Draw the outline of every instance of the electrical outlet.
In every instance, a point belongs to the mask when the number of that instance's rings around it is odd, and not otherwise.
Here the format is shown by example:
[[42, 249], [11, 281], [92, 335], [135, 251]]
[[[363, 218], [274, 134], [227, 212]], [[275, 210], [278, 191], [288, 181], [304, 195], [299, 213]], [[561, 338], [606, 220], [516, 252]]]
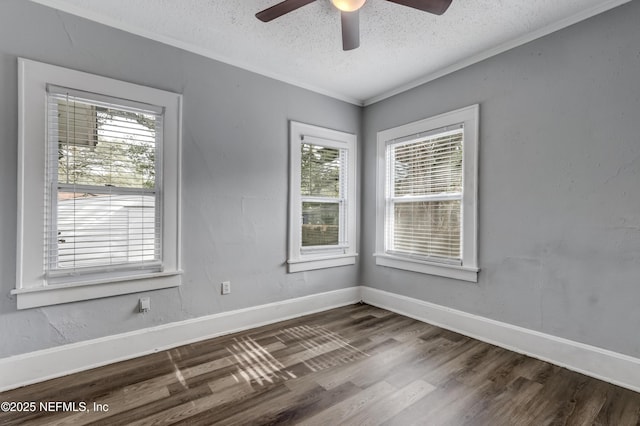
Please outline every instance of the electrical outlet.
[[231, 293], [231, 283], [230, 281], [226, 281], [221, 283], [221, 293], [222, 295], [226, 295]]
[[139, 301], [139, 312], [141, 313], [145, 313], [149, 311], [150, 311], [150, 298], [148, 297], [144, 297], [146, 298], [140, 298]]

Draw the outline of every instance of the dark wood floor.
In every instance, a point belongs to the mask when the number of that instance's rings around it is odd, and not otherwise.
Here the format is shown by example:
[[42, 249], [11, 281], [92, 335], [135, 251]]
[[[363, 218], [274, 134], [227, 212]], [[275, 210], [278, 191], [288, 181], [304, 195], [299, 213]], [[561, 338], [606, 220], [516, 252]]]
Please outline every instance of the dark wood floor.
[[85, 403], [88, 411], [65, 412], [63, 408], [52, 406], [54, 412], [0, 413], [0, 424], [137, 425], [181, 424], [196, 425], [228, 424], [389, 425], [640, 425], [640, 394], [451, 332], [367, 305], [354, 305], [194, 344], [30, 386], [0, 394], [0, 401], [66, 402]]

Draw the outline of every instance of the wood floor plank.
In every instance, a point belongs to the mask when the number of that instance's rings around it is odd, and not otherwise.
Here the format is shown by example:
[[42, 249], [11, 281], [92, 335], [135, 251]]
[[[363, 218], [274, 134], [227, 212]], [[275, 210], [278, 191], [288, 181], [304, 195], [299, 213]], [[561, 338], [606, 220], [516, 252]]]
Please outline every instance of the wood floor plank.
[[187, 389], [179, 393], [173, 394], [166, 398], [156, 400], [139, 407], [118, 407], [117, 412], [112, 412], [110, 406], [110, 410], [97, 420], [90, 423], [91, 425], [100, 426], [126, 426], [138, 421], [150, 418], [161, 412], [167, 412], [173, 408], [181, 406], [185, 404], [189, 404], [212, 395], [211, 389], [207, 386], [202, 386], [195, 388]]
[[593, 424], [600, 426], [609, 425], [640, 425], [640, 403], [638, 400], [638, 394], [629, 390], [613, 386], [607, 400], [599, 412]]
[[590, 381], [587, 377], [574, 374], [568, 370], [562, 369], [555, 374], [545, 385], [545, 398], [543, 402], [538, 405], [537, 415], [531, 421], [537, 424], [566, 424], [569, 417], [575, 408], [576, 400], [576, 396]]
[[[170, 396], [168, 386], [174, 384], [177, 380], [174, 374], [166, 374], [121, 388], [116, 388], [110, 394], [100, 397], [99, 404], [106, 404], [109, 408], [109, 414], [113, 415], [145, 405]], [[59, 413], [55, 416], [30, 423], [35, 426], [40, 424], [44, 425], [54, 422], [59, 426], [89, 423], [93, 421], [97, 421], [104, 417], [104, 413], [93, 410], [67, 415], [63, 412]], [[93, 406], [94, 400], [87, 400], [89, 407]]]
[[569, 426], [577, 426], [594, 423], [597, 415], [608, 398], [608, 393], [612, 388], [603, 382], [597, 382], [592, 385], [587, 385], [578, 392], [575, 397], [576, 402], [575, 407], [568, 417], [566, 423]]
[[412, 347], [415, 343], [411, 343], [399, 344], [361, 360], [356, 365], [348, 365], [342, 368], [339, 367], [331, 370], [317, 379], [318, 383], [324, 387], [330, 389], [337, 386], [346, 380], [351, 381], [358, 377], [362, 377], [373, 372], [379, 372], [383, 366], [390, 365], [397, 365], [396, 361], [410, 358], [413, 354]]
[[[245, 397], [237, 399], [219, 406], [210, 406], [202, 405], [196, 414], [175, 423], [195, 426], [196, 425], [202, 425], [204, 426], [221, 423], [226, 419], [236, 415], [247, 411], [256, 406], [267, 403], [281, 396], [291, 392], [281, 383], [276, 385], [266, 386], [253, 392]], [[255, 423], [257, 419], [246, 419], [246, 424]]]
[[288, 391], [275, 398], [263, 402], [248, 409], [225, 418], [218, 421], [217, 424], [221, 426], [232, 425], [242, 425], [258, 421], [266, 423], [268, 418], [276, 418], [281, 411], [286, 407], [295, 407], [306, 406], [319, 400], [326, 391], [325, 389], [313, 382], [301, 382], [292, 387], [285, 384]]
[[345, 382], [345, 383], [333, 389], [325, 390], [315, 400], [302, 400], [294, 405], [279, 408], [272, 419], [260, 415], [260, 419], [267, 420], [266, 424], [280, 425], [287, 424], [297, 424], [325, 410], [330, 409], [338, 403], [356, 395], [362, 390], [351, 382]]
[[372, 306], [356, 304], [191, 344], [14, 390], [0, 394], [0, 401], [60, 401], [91, 406], [94, 402], [109, 407], [108, 411], [79, 412], [59, 410], [0, 414], [1, 425], [189, 425], [287, 425], [291, 424], [354, 425], [492, 425], [585, 425], [640, 426], [640, 394], [589, 377]]
[[501, 392], [499, 387], [494, 384], [493, 386], [496, 391], [491, 398], [484, 398], [479, 400], [473, 405], [458, 415], [458, 425], [463, 426], [472, 426], [480, 424], [526, 424], [521, 418], [522, 407], [526, 405], [526, 402], [536, 397], [538, 393], [542, 391], [543, 385], [537, 382], [521, 377], [519, 377], [504, 388], [504, 392]]
[[345, 420], [352, 416], [358, 415], [383, 398], [393, 393], [396, 389], [391, 385], [385, 382], [380, 382], [366, 389], [365, 389], [353, 396], [342, 401], [310, 418], [299, 423], [304, 426], [316, 426], [335, 425], [346, 424]]
[[344, 420], [343, 424], [357, 425], [361, 426], [370, 425], [378, 425], [382, 423], [416, 402], [437, 388], [432, 385], [422, 380], [416, 380], [388, 396], [369, 408], [351, 416]]
[[383, 423], [382, 424], [387, 426], [398, 425], [414, 425], [426, 424], [427, 419], [430, 421], [432, 413], [439, 409], [447, 406], [470, 390], [467, 387], [453, 379], [439, 386], [423, 397]]

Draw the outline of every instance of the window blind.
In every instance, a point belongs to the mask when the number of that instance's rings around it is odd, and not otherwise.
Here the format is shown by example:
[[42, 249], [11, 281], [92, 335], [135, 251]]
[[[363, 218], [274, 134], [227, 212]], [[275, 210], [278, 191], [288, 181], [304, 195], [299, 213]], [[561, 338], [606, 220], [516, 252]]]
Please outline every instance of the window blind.
[[331, 246], [336, 246], [344, 244], [346, 234], [344, 228], [345, 219], [346, 167], [346, 150], [334, 148], [303, 142], [301, 146], [301, 177], [302, 225], [302, 247]]
[[426, 134], [417, 135], [388, 143], [386, 152], [387, 176], [388, 180], [386, 189], [387, 199], [387, 251], [443, 262], [460, 263], [461, 257], [461, 222], [463, 126], [455, 126]]
[[159, 270], [161, 261], [160, 214], [161, 172], [160, 167], [163, 109], [158, 107], [49, 85], [47, 89], [47, 123], [48, 157], [46, 174], [45, 267], [48, 276], [66, 275], [130, 269]]

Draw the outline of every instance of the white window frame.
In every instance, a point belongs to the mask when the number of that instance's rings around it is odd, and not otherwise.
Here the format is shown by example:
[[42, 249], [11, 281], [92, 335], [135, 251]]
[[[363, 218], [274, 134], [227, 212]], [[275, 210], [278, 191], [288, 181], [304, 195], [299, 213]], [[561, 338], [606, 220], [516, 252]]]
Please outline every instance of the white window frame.
[[[290, 121], [290, 178], [289, 201], [289, 246], [288, 269], [289, 273], [355, 264], [357, 255], [356, 248], [356, 153], [357, 140], [356, 135], [294, 121]], [[347, 169], [343, 174], [346, 179], [344, 199], [342, 203], [344, 214], [340, 224], [343, 242], [334, 246], [307, 248], [302, 248], [302, 207], [303, 197], [300, 190], [301, 184], [301, 149], [303, 143], [312, 143], [316, 145], [345, 150], [347, 157], [346, 165]]]
[[[180, 202], [182, 95], [25, 59], [18, 58], [19, 96], [18, 187], [18, 212], [16, 288], [11, 292], [17, 296], [17, 309], [24, 309], [178, 286], [181, 284]], [[46, 217], [45, 212], [45, 181], [47, 149], [48, 145], [46, 123], [47, 84], [157, 106], [164, 109], [164, 121], [161, 171], [162, 187], [158, 198], [160, 202], [162, 254], [160, 271], [120, 271], [106, 272], [96, 275], [70, 277], [68, 281], [52, 283], [48, 281], [45, 272], [45, 254], [44, 246]]]
[[[477, 259], [477, 230], [478, 166], [479, 104], [471, 106], [378, 132], [377, 137], [377, 195], [376, 218], [376, 265], [468, 281], [476, 283], [479, 270]], [[386, 248], [388, 236], [386, 230], [387, 214], [387, 169], [386, 150], [388, 145], [396, 140], [463, 123], [464, 129], [463, 152], [463, 184], [461, 214], [461, 265], [438, 262], [396, 253], [390, 253]]]

